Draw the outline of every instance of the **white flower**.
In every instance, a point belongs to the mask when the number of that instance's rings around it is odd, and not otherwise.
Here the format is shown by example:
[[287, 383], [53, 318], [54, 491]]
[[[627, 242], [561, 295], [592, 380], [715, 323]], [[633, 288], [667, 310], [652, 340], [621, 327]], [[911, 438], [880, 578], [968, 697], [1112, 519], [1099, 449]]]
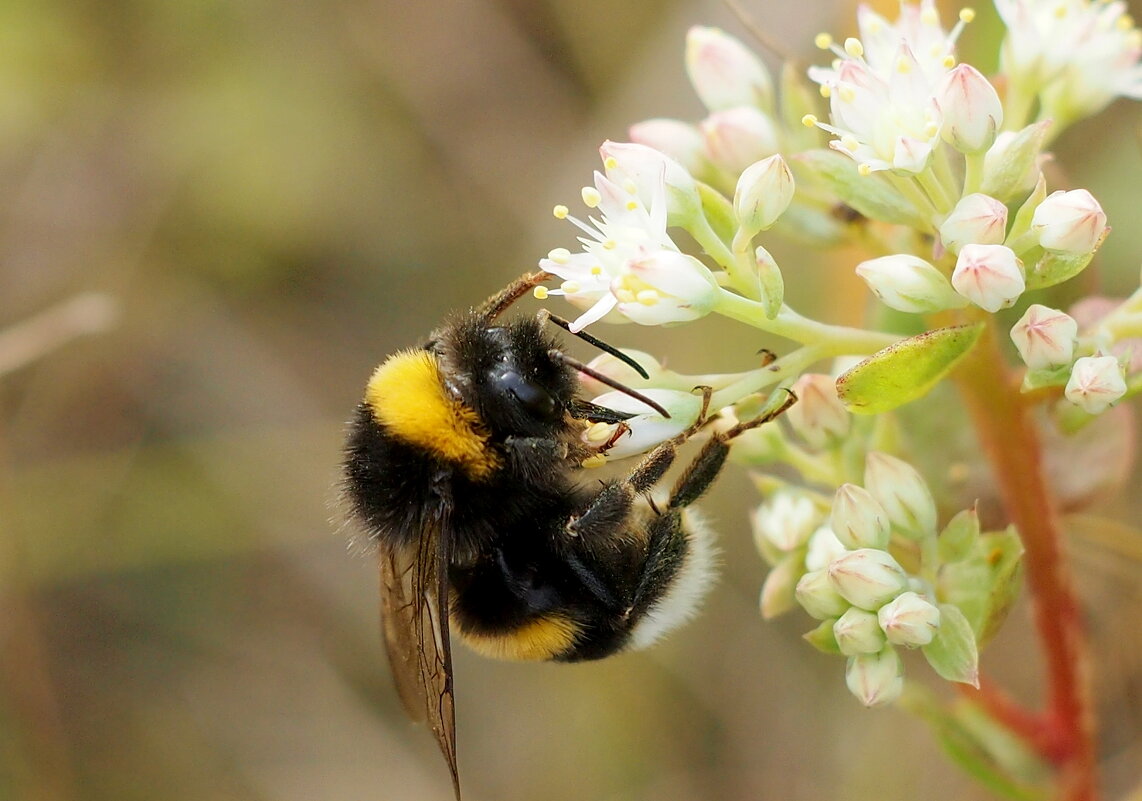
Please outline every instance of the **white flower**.
[[692, 175], [677, 161], [665, 154], [647, 146], [635, 143], [620, 143], [607, 140], [599, 148], [606, 176], [629, 193], [637, 195], [645, 206], [653, 206], [662, 191], [665, 199], [666, 224], [680, 224], [700, 212], [701, 204], [696, 183]]
[[1099, 245], [1106, 228], [1106, 215], [1098, 202], [1087, 189], [1079, 189], [1068, 191], [1057, 191], [1046, 197], [1034, 211], [1031, 227], [1038, 235], [1040, 245], [1046, 250], [1063, 253], [1078, 254], [1090, 253]]
[[954, 253], [958, 253], [965, 244], [1000, 244], [1005, 240], [1008, 214], [1007, 207], [1000, 201], [985, 194], [974, 193], [963, 197], [939, 228], [941, 240], [946, 248]]
[[1027, 95], [1042, 91], [1043, 117], [1054, 117], [1066, 122], [1096, 113], [1118, 95], [1142, 99], [1142, 67], [1138, 64], [1142, 49], [1142, 34], [1133, 24], [1125, 2], [1091, 2], [1087, 0], [995, 0], [995, 6], [1008, 29], [1001, 51], [1001, 68]]
[[1025, 291], [1025, 281], [1020, 261], [1011, 249], [1001, 245], [970, 244], [964, 246], [959, 255], [951, 280], [953, 286], [958, 292], [980, 308], [993, 313], [1012, 304]]
[[[668, 419], [649, 409], [646, 404], [620, 391], [607, 392], [591, 401], [612, 410], [636, 415], [622, 423], [629, 429], [605, 454], [608, 459], [619, 459], [645, 452], [680, 433], [696, 421], [701, 409], [701, 397], [691, 393], [675, 390], [648, 388], [639, 392], [666, 409], [672, 416]], [[613, 425], [589, 426], [583, 437], [592, 444], [599, 445], [606, 442], [617, 426]]]
[[772, 105], [773, 85], [768, 72], [760, 60], [738, 40], [716, 28], [695, 26], [687, 33], [685, 63], [692, 85], [704, 105], [712, 112], [736, 106], [751, 105], [767, 110]]
[[816, 123], [837, 137], [829, 146], [854, 158], [865, 172], [890, 169], [913, 173], [924, 171], [932, 151], [940, 140], [941, 113], [935, 97], [941, 80], [951, 65], [954, 43], [961, 26], [946, 34], [942, 28], [933, 0], [922, 0], [919, 6], [902, 2], [899, 19], [892, 24], [862, 4], [857, 14], [861, 40], [847, 40], [845, 49], [833, 48], [840, 60], [832, 68], [810, 67], [809, 75], [829, 97], [832, 124]]
[[693, 256], [666, 249], [661, 249], [627, 259], [613, 280], [610, 289], [617, 302], [616, 310], [629, 320], [644, 325], [657, 325], [695, 320], [709, 313], [717, 302], [720, 291], [717, 281], [709, 269]]
[[1123, 376], [1122, 368], [1117, 358], [1113, 356], [1089, 356], [1080, 358], [1075, 362], [1070, 378], [1065, 389], [1065, 397], [1090, 414], [1099, 414], [1122, 397], [1127, 389]]
[[652, 148], [672, 158], [692, 174], [700, 173], [705, 166], [706, 160], [703, 138], [696, 126], [679, 120], [664, 118], [653, 118], [632, 125], [628, 132], [632, 142]]
[[777, 129], [770, 117], [752, 106], [739, 106], [712, 113], [698, 125], [704, 142], [705, 154], [711, 163], [731, 174], [738, 174], [751, 164], [774, 154], [779, 148]]
[[1010, 335], [1022, 359], [1031, 370], [1069, 364], [1073, 357], [1078, 328], [1077, 322], [1064, 312], [1038, 304], [1032, 304], [1011, 330]]
[[771, 546], [781, 552], [789, 552], [804, 545], [819, 524], [821, 516], [812, 501], [806, 495], [796, 492], [780, 491], [775, 493], [758, 507], [752, 518], [754, 536], [760, 550], [766, 550]]
[[920, 258], [909, 254], [894, 254], [865, 261], [857, 266], [856, 273], [885, 304], [896, 310], [912, 313], [926, 313], [965, 306], [966, 302], [953, 288], [946, 277], [932, 265]]

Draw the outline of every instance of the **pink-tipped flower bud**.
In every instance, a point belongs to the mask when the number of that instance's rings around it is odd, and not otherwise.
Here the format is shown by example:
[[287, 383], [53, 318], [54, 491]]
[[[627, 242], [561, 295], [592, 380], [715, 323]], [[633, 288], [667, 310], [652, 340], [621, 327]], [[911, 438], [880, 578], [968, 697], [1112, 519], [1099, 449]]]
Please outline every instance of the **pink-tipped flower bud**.
[[870, 452], [866, 458], [864, 481], [865, 487], [880, 503], [892, 524], [908, 537], [915, 538], [936, 534], [937, 511], [934, 499], [925, 481], [916, 469], [902, 460], [882, 452]]
[[[638, 387], [651, 385], [665, 373], [669, 373], [654, 356], [646, 352], [623, 347], [622, 352], [641, 366], [647, 373], [649, 378], [645, 379], [627, 363], [608, 353], [602, 353], [587, 364], [592, 370], [630, 387]], [[585, 374], [581, 374], [579, 380], [584, 394], [588, 396], [600, 395], [609, 391], [611, 387]]]
[[887, 514], [879, 502], [864, 488], [851, 484], [843, 484], [835, 494], [830, 517], [830, 527], [840, 542], [850, 549], [860, 549], [864, 548], [883, 549], [887, 547], [890, 535], [890, 526]]
[[1010, 336], [1024, 362], [1030, 370], [1034, 370], [1069, 364], [1073, 358], [1078, 329], [1078, 323], [1066, 313], [1038, 304], [1032, 304], [1011, 330]]
[[678, 120], [666, 118], [653, 118], [632, 125], [629, 130], [631, 142], [649, 147], [670, 157], [676, 161], [692, 174], [699, 173], [706, 165], [705, 148], [702, 135], [695, 125]]
[[875, 611], [909, 587], [908, 576], [896, 560], [888, 552], [878, 549], [862, 548], [841, 555], [833, 560], [827, 569], [828, 578], [836, 591], [851, 604], [870, 611]]
[[850, 603], [838, 593], [826, 570], [818, 570], [805, 573], [796, 584], [795, 596], [797, 601], [811, 617], [820, 620], [839, 617], [850, 607]]
[[920, 258], [909, 254], [898, 254], [867, 260], [857, 266], [856, 273], [885, 304], [896, 310], [912, 313], [927, 313], [966, 306], [966, 301], [953, 288], [946, 277], [932, 265]]
[[731, 174], [739, 173], [751, 164], [774, 154], [779, 147], [776, 125], [768, 116], [753, 106], [741, 106], [714, 112], [699, 124], [706, 156], [712, 164]]
[[966, 244], [1001, 244], [1005, 239], [1008, 214], [1007, 207], [997, 199], [981, 193], [975, 193], [963, 197], [939, 228], [941, 240], [946, 248], [954, 253], [958, 253]]
[[992, 313], [1011, 306], [1024, 291], [1026, 286], [1021, 262], [1010, 248], [1002, 245], [970, 244], [964, 246], [960, 252], [951, 282], [956, 291], [980, 308]]
[[1088, 356], [1077, 359], [1065, 389], [1065, 397], [1071, 402], [1079, 406], [1089, 414], [1099, 414], [1122, 397], [1127, 389], [1121, 364], [1115, 356]]
[[835, 380], [827, 374], [805, 373], [793, 384], [792, 389], [799, 401], [786, 412], [786, 417], [794, 431], [810, 445], [816, 448], [823, 448], [847, 434], [852, 418], [838, 397]]
[[752, 105], [767, 111], [771, 108], [774, 90], [771, 77], [760, 59], [737, 39], [716, 28], [695, 26], [687, 34], [685, 60], [687, 72], [697, 95], [710, 112], [745, 105]]
[[785, 160], [779, 155], [773, 155], [751, 164], [741, 173], [736, 186], [733, 203], [734, 213], [740, 227], [747, 237], [752, 237], [756, 232], [770, 228], [787, 208], [792, 200], [795, 189], [793, 174]]
[[965, 63], [961, 63], [945, 74], [937, 90], [936, 101], [942, 114], [943, 121], [941, 132], [943, 139], [962, 153], [978, 153], [986, 150], [992, 145], [1003, 120], [1002, 104], [994, 87], [979, 71]]
[[1097, 200], [1085, 188], [1068, 191], [1057, 191], [1046, 197], [1036, 209], [1032, 218], [1031, 229], [1037, 233], [1041, 247], [1049, 251], [1073, 254], [1091, 253], [1099, 244], [1106, 229], [1106, 216]]
[[805, 566], [808, 571], [823, 570], [837, 557], [843, 554], [847, 550], [828, 525], [821, 525], [810, 537], [805, 558]]
[[903, 692], [903, 663], [896, 651], [890, 646], [875, 654], [866, 654], [850, 657], [846, 669], [846, 685], [852, 694], [866, 707], [880, 706], [896, 700]]
[[909, 591], [903, 593], [879, 609], [877, 613], [878, 623], [890, 643], [912, 648], [926, 645], [931, 642], [940, 626], [940, 609], [915, 592]]
[[878, 614], [851, 606], [834, 624], [833, 631], [835, 640], [842, 654], [849, 656], [878, 653], [883, 649], [886, 643], [886, 637], [879, 624]]

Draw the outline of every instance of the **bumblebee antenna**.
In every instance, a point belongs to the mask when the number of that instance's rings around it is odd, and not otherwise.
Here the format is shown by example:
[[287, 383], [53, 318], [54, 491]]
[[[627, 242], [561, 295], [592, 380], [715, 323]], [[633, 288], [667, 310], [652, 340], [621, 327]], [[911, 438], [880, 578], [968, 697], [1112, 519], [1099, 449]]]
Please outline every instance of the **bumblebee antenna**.
[[548, 350], [549, 356], [596, 380], [645, 404], [665, 418], [669, 419], [671, 415], [659, 404], [640, 392], [630, 388], [556, 349]]
[[742, 6], [737, 0], [722, 0], [739, 21], [760, 44], [784, 61], [789, 62], [796, 61], [789, 53], [761, 28], [757, 22]]
[[603, 341], [584, 331], [572, 331], [570, 321], [553, 314], [548, 309], [541, 309], [537, 316], [541, 322], [551, 322], [606, 353], [615, 357], [632, 368], [644, 379], [649, 379], [648, 373], [638, 362], [617, 348]]
[[529, 292], [538, 285], [555, 277], [553, 274], [543, 271], [538, 271], [533, 273], [525, 274], [491, 297], [480, 306], [477, 313], [486, 323], [490, 323], [521, 297]]

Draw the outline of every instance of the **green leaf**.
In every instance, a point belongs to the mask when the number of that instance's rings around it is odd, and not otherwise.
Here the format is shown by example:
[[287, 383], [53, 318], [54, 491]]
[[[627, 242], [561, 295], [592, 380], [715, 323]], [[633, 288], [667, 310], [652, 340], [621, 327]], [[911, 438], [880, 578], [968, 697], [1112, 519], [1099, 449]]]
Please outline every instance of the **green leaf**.
[[978, 503], [970, 509], [963, 510], [953, 517], [938, 536], [938, 554], [941, 562], [955, 562], [964, 560], [974, 553], [979, 538], [980, 528], [977, 508]]
[[905, 225], [923, 231], [933, 230], [931, 224], [918, 209], [883, 176], [878, 174], [860, 175], [857, 164], [853, 159], [831, 150], [817, 149], [798, 154], [794, 159], [802, 164], [825, 182], [841, 200], [864, 216], [874, 220]]
[[1045, 252], [1031, 270], [1027, 271], [1026, 280], [1026, 289], [1030, 290], [1053, 286], [1068, 280], [1077, 275], [1091, 262], [1095, 253], [1105, 238], [1106, 231], [1093, 250], [1087, 253], [1073, 254], [1069, 253]]
[[976, 642], [982, 646], [995, 635], [1004, 621], [1020, 590], [1023, 545], [1014, 527], [1004, 531], [988, 533], [980, 536], [970, 557], [962, 561], [943, 565], [938, 582], [938, 595], [941, 600], [955, 605], [967, 619], [976, 635]]
[[958, 607], [952, 604], [939, 604], [941, 615], [940, 626], [934, 639], [921, 649], [932, 668], [944, 679], [964, 683], [978, 687], [978, 650], [974, 633], [970, 623]]
[[859, 414], [879, 414], [920, 398], [934, 387], [975, 344], [983, 329], [983, 323], [933, 330], [898, 342], [878, 352], [841, 375], [837, 381], [838, 394], [848, 411]]

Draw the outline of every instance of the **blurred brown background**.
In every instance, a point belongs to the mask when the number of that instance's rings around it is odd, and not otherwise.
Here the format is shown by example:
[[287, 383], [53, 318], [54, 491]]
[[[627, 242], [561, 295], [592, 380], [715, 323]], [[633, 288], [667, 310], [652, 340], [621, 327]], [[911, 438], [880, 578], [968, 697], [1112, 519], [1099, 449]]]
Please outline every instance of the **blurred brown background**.
[[[0, 0], [0, 331], [85, 291], [104, 292], [119, 308], [116, 325], [0, 377], [0, 800], [394, 801], [450, 798], [446, 772], [428, 733], [407, 725], [390, 686], [377, 634], [375, 568], [349, 551], [331, 507], [342, 429], [373, 364], [423, 336], [449, 309], [474, 303], [533, 265], [550, 247], [573, 244], [572, 230], [549, 216], [554, 202], [574, 203], [597, 163], [596, 145], [644, 116], [701, 116], [684, 76], [681, 44], [689, 24], [716, 24], [750, 39], [719, 3], [492, 0], [196, 0]], [[943, 761], [922, 725], [896, 711], [861, 711], [843, 688], [843, 664], [802, 644], [803, 615], [764, 625], [755, 611], [763, 567], [751, 548], [745, 514], [756, 497], [740, 469], [706, 503], [722, 530], [726, 576], [700, 619], [653, 651], [583, 666], [500, 664], [456, 653], [460, 764], [467, 799], [959, 799], [982, 795]], [[1142, 179], [1137, 109], [1124, 104], [1060, 142], [1059, 156], [1102, 201], [1116, 229], [1101, 257], [1104, 281], [1120, 294], [1135, 286], [1141, 241], [1134, 224]], [[1112, 555], [1100, 569], [1096, 631], [1111, 627], [1117, 647], [1097, 659], [1109, 715], [1106, 748], [1111, 788], [1122, 791], [1137, 781], [1139, 679], [1128, 662], [1137, 627], [1119, 624], [1138, 603], [1138, 569]], [[741, 369], [764, 341], [714, 321], [669, 332], [614, 328], [607, 338], [663, 354], [680, 370]], [[776, 247], [795, 306], [852, 323], [866, 301], [846, 260], [830, 280], [855, 291], [822, 294], [815, 281], [833, 267], [813, 254]], [[852, 33], [852, 5], [832, 2], [754, 3], [753, 16], [794, 54], [810, 59], [813, 32]], [[1022, 610], [984, 661], [1023, 698], [1036, 699], [1038, 667]], [[994, 12], [984, 7], [964, 44], [995, 42]], [[1114, 513], [1136, 520], [1138, 501], [1118, 501]]]

